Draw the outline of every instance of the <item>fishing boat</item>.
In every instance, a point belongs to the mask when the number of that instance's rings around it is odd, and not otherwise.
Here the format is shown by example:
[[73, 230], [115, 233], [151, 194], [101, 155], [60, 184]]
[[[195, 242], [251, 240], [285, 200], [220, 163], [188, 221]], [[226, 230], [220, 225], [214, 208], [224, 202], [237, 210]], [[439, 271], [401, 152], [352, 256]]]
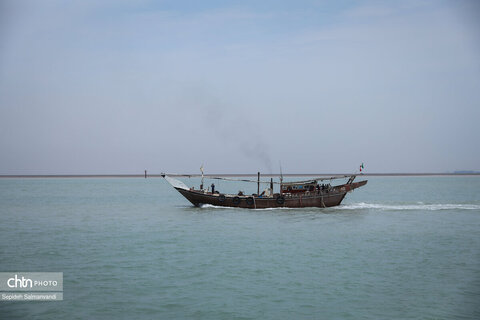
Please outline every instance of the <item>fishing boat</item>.
[[[235, 207], [253, 209], [278, 208], [294, 208], [315, 207], [326, 208], [340, 205], [347, 193], [366, 184], [367, 180], [355, 182], [356, 174], [351, 175], [315, 178], [307, 181], [284, 182], [282, 176], [279, 182], [274, 182], [272, 177], [270, 181], [260, 181], [260, 172], [257, 181], [245, 179], [234, 179], [222, 177], [208, 177], [208, 179], [213, 179], [249, 182], [257, 182], [257, 193], [249, 194], [244, 194], [243, 190], [235, 194], [223, 193], [215, 189], [215, 185], [212, 183], [211, 188], [204, 189], [204, 178], [202, 172], [202, 180], [199, 190], [193, 187], [189, 187], [182, 182], [164, 173], [160, 175], [191, 203], [195, 206], [199, 207], [206, 204], [215, 206], [228, 207]], [[332, 180], [341, 179], [345, 179], [348, 178], [346, 183], [333, 186], [331, 184]], [[260, 183], [265, 183], [270, 185], [260, 194]], [[274, 193], [274, 184], [279, 184], [279, 188], [278, 192]]]

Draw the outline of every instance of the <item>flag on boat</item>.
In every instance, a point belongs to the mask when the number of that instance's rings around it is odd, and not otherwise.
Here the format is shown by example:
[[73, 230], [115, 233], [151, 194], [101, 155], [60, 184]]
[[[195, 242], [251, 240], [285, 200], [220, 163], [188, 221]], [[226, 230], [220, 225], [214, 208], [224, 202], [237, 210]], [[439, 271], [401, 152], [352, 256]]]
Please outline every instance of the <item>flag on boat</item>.
[[203, 165], [203, 163], [200, 168], [200, 170], [203, 176], [204, 171]]
[[361, 173], [363, 168], [364, 170], [364, 164], [363, 163], [361, 164], [359, 169], [361, 170], [359, 170]]

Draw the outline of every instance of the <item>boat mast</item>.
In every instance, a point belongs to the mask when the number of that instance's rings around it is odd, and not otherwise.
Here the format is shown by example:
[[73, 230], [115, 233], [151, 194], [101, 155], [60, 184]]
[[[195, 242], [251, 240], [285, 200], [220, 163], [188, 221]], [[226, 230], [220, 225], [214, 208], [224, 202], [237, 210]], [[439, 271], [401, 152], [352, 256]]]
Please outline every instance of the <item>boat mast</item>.
[[279, 162], [280, 168], [280, 193], [283, 191], [281, 191], [282, 189], [283, 179], [283, 175], [282, 171], [281, 162]]
[[283, 181], [282, 165], [282, 163], [280, 163], [280, 164], [280, 186], [282, 185]]
[[260, 172], [258, 172], [257, 187], [257, 195], [260, 195], [260, 191], [259, 193], [260, 187]]

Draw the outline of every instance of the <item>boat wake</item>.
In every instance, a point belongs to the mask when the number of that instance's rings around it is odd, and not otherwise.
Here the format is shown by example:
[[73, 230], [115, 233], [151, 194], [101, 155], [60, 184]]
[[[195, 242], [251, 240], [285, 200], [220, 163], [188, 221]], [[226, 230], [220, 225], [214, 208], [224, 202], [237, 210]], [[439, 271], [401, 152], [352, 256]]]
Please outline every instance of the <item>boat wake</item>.
[[[203, 204], [199, 207], [201, 208], [216, 209], [241, 209], [243, 210], [244, 208], [233, 207], [217, 206], [209, 204]], [[246, 209], [249, 210], [261, 210], [265, 211], [272, 210], [294, 210], [294, 209], [298, 210], [299, 208], [277, 207], [273, 208], [260, 208], [256, 209], [252, 208], [253, 209]], [[306, 209], [304, 208], [300, 208], [301, 209]]]
[[[429, 211], [448, 210], [480, 210], [480, 205], [472, 204], [426, 204], [422, 203], [410, 204], [388, 204], [368, 203], [361, 202], [357, 203], [348, 204], [327, 208], [317, 208], [324, 210], [352, 210], [373, 209], [383, 211], [413, 210], [425, 210]], [[251, 210], [267, 211], [272, 210], [310, 210], [316, 208], [294, 208], [279, 207], [275, 208], [248, 209]], [[211, 209], [236, 209], [233, 207], [216, 206], [208, 204], [203, 204], [200, 208]]]
[[425, 204], [421, 203], [413, 204], [383, 204], [367, 203], [361, 202], [359, 203], [347, 204], [337, 207], [338, 209], [349, 210], [369, 209], [386, 210], [384, 211], [393, 210], [427, 210], [431, 211], [444, 210], [480, 210], [480, 205], [470, 204]]
[[228, 207], [218, 206], [213, 205], [209, 204], [202, 204], [201, 203], [200, 208], [207, 208], [222, 209], [228, 209]]

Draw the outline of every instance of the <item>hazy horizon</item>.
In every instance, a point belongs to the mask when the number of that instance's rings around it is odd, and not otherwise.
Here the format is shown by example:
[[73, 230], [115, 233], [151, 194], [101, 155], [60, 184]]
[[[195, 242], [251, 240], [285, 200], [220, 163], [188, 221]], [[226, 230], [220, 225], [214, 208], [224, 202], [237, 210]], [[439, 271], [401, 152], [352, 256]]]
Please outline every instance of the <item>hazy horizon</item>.
[[[300, 176], [310, 177], [317, 176], [321, 177], [328, 176], [340, 176], [344, 175], [347, 177], [350, 175], [357, 175], [358, 177], [381, 176], [464, 176], [476, 176], [480, 175], [480, 171], [457, 171], [453, 172], [434, 172], [412, 173], [405, 172], [403, 173], [390, 173], [386, 172], [380, 173], [339, 172], [326, 172], [294, 173], [296, 172], [283, 173], [283, 176], [291, 176], [289, 177]], [[83, 177], [137, 177], [144, 178], [144, 172], [138, 172], [136, 173], [112, 174], [91, 174], [87, 173], [81, 174], [33, 174], [29, 175], [15, 174], [6, 174], [0, 175], [0, 178], [19, 177], [64, 177], [68, 178]], [[201, 177], [201, 173], [189, 172], [180, 173], [180, 172], [165, 172], [160, 173], [154, 172], [147, 172], [147, 178], [154, 177], [156, 178], [161, 177], [165, 174], [174, 177]], [[220, 173], [210, 172], [203, 175], [207, 177], [217, 176], [221, 177], [257, 177], [257, 172], [243, 172]], [[264, 173], [260, 172], [262, 177], [280, 177], [281, 173]]]
[[446, 173], [464, 170], [480, 171], [480, 151], [477, 140], [480, 136], [480, 3], [473, 1], [301, 1], [139, 1], [22, 1], [0, 2], [0, 175], [99, 174], [142, 174], [146, 168], [149, 172], [197, 173], [202, 163], [206, 173], [278, 173], [280, 162], [284, 173], [355, 172], [363, 162], [367, 173]]

